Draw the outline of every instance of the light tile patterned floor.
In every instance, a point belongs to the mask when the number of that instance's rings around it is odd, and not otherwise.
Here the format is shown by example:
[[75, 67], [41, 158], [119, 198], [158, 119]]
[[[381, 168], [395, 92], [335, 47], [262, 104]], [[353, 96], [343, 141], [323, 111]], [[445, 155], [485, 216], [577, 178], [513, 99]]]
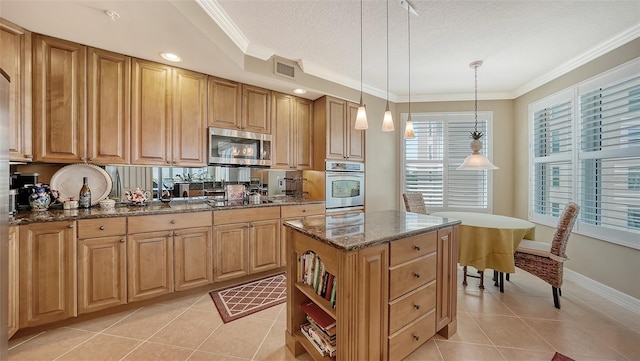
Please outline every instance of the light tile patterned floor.
[[[407, 360], [550, 360], [556, 350], [577, 360], [640, 360], [640, 316], [610, 302], [591, 292], [566, 281], [563, 289], [562, 310], [553, 308], [550, 286], [519, 270], [506, 285], [504, 294], [500, 294], [487, 276], [485, 280], [487, 287], [483, 292], [477, 288], [477, 280], [472, 279], [467, 287], [458, 286], [458, 333], [448, 340], [437, 336], [408, 356]], [[10, 340], [9, 361], [26, 360], [160, 360], [164, 361], [235, 360], [295, 360], [284, 345], [284, 336], [286, 312], [284, 304], [276, 306], [223, 325], [209, 294], [198, 294], [52, 330], [36, 335]], [[305, 353], [298, 360], [311, 360]]]

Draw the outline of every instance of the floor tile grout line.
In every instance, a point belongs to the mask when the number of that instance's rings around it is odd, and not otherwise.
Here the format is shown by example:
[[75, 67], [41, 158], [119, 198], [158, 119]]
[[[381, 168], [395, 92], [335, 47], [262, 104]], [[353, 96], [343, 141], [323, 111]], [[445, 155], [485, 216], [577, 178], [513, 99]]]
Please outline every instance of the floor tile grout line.
[[187, 361], [194, 353], [199, 351], [203, 352], [207, 352], [209, 351], [200, 350], [200, 348], [224, 323], [221, 319], [220, 322], [220, 323], [212, 330], [208, 336], [204, 338], [191, 354], [187, 357]]
[[8, 351], [13, 349], [34, 339], [46, 333], [46, 331], [42, 331], [42, 332], [36, 334], [29, 338], [25, 340], [20, 342], [17, 344], [13, 346], [8, 348]]
[[283, 307], [278, 313], [272, 323], [269, 329], [262, 340], [251, 359], [251, 360], [255, 360], [256, 355], [257, 355], [260, 350], [266, 339], [269, 335], [271, 331], [275, 325], [279, 317], [282, 312], [286, 307]]
[[60, 358], [78, 348], [82, 345], [86, 343], [99, 335], [99, 333], [95, 333], [90, 331], [83, 331], [86, 332], [92, 333], [94, 334], [90, 337], [84, 340], [78, 344], [72, 347], [58, 356], [53, 359], [53, 361], [60, 359]]

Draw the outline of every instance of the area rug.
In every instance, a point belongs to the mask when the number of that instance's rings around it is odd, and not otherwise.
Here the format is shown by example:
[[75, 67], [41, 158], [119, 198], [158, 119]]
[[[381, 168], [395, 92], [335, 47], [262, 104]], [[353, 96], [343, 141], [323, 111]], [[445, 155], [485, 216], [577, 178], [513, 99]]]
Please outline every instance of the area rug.
[[576, 361], [571, 358], [560, 353], [556, 352], [553, 357], [551, 361]]
[[279, 274], [267, 278], [215, 291], [209, 293], [224, 323], [229, 322], [254, 313], [282, 303], [286, 301], [286, 278], [284, 274]]

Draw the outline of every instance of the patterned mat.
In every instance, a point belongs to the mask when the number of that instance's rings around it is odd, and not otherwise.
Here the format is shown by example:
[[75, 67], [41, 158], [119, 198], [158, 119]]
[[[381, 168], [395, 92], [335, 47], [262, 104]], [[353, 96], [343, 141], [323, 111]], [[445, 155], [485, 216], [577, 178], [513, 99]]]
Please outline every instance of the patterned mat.
[[224, 323], [226, 323], [282, 303], [286, 301], [286, 278], [284, 274], [280, 274], [267, 278], [228, 288], [210, 292], [210, 295], [215, 304]]

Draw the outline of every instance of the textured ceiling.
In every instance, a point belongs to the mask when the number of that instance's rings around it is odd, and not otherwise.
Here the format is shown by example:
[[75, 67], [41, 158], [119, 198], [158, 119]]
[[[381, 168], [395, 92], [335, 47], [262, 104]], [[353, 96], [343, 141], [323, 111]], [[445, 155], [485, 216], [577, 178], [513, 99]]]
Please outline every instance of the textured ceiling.
[[[184, 60], [178, 66], [289, 92], [295, 84], [245, 71], [244, 53], [264, 60], [274, 55], [298, 62], [305, 72], [358, 89], [360, 84], [360, 0], [196, 0], [61, 1], [1, 0], [0, 16], [33, 31], [156, 61], [161, 51], [178, 52]], [[606, 52], [640, 36], [640, 0], [625, 1], [411, 1], [419, 16], [411, 16], [411, 100], [469, 99], [473, 92], [473, 70], [468, 67], [472, 61], [481, 60], [485, 63], [478, 71], [480, 98], [513, 98]], [[362, 77], [365, 91], [382, 97], [386, 97], [386, 24], [387, 2], [383, 0], [365, 0], [363, 4]], [[407, 13], [397, 0], [389, 0], [389, 84], [392, 101], [406, 101], [409, 93]], [[115, 23], [102, 12], [107, 9], [115, 10], [122, 16]]]

